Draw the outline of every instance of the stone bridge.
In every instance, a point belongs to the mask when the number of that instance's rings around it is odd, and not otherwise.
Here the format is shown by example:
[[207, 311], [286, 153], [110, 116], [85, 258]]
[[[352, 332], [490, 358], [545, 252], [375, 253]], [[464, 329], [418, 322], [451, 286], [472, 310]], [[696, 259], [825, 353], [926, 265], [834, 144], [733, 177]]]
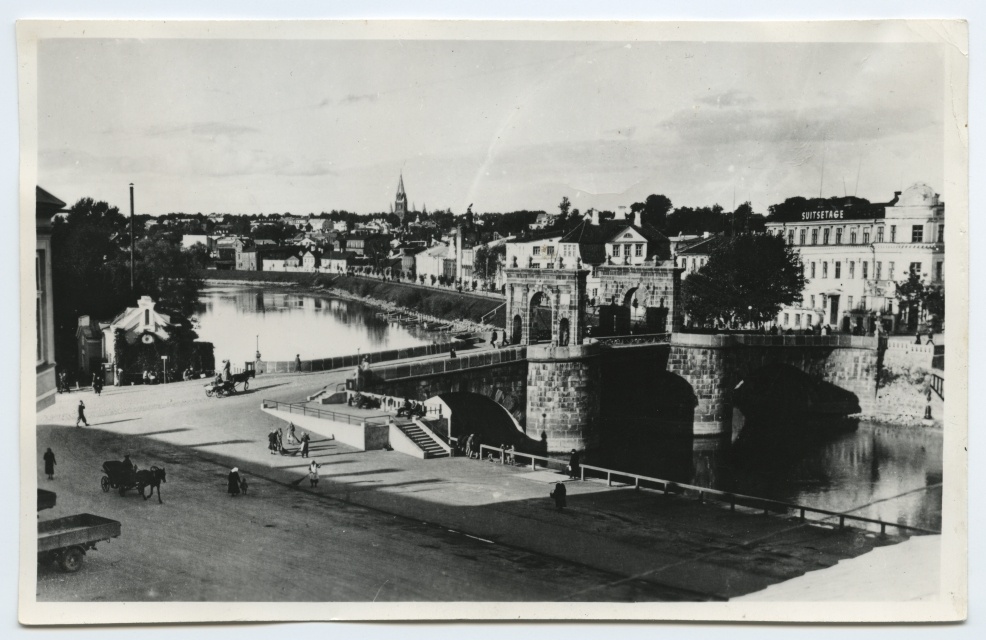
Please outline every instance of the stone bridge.
[[[763, 381], [786, 376], [785, 385], [773, 384], [775, 389], [789, 389], [793, 378], [802, 378], [812, 387], [809, 391], [815, 410], [843, 415], [871, 410], [876, 396], [880, 352], [878, 338], [843, 335], [817, 336], [780, 336], [729, 334], [676, 334], [672, 338], [667, 371], [687, 384], [694, 395], [694, 412], [690, 418], [693, 435], [717, 435], [730, 433], [734, 409], [742, 400], [742, 387], [756, 381], [761, 383], [760, 395], [769, 395], [771, 391]], [[783, 403], [786, 399], [779, 393], [769, 401]]]
[[603, 344], [595, 341], [569, 346], [532, 345], [506, 348], [420, 362], [373, 366], [360, 380], [363, 390], [422, 401], [447, 392], [474, 392], [493, 399], [509, 410], [533, 438], [546, 431], [552, 452], [598, 445], [605, 420], [640, 399], [644, 401], [636, 406], [636, 418], [643, 424], [657, 424], [670, 420], [696, 437], [731, 433], [733, 408], [751, 402], [750, 390], [758, 391], [768, 404], [785, 399], [770, 396], [777, 378], [803, 385], [811, 410], [847, 414], [869, 409], [875, 399], [879, 352], [877, 339], [851, 336], [783, 336], [672, 334], [669, 344]]

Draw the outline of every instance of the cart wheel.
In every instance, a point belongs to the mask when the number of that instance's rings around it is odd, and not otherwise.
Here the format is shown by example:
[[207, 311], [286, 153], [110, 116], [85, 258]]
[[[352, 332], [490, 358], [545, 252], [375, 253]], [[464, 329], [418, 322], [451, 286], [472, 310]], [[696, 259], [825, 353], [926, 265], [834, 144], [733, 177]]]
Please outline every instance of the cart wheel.
[[110, 487], [110, 483], [108, 477], [104, 475], [101, 479], [100, 484], [103, 492], [108, 492]]
[[205, 392], [207, 396], [208, 397], [212, 397], [213, 393], [213, 390], [209, 389], [208, 388]]
[[244, 381], [244, 385], [243, 390], [245, 391], [249, 389], [249, 383], [248, 381]]
[[127, 490], [125, 486], [120, 486], [118, 490], [118, 492], [120, 496], [124, 496]]
[[73, 547], [66, 550], [62, 555], [60, 563], [63, 570], [67, 572], [75, 572], [79, 570], [83, 563], [84, 553], [77, 547]]
[[224, 397], [226, 394], [225, 390], [221, 388], [217, 388], [215, 392], [218, 397]]

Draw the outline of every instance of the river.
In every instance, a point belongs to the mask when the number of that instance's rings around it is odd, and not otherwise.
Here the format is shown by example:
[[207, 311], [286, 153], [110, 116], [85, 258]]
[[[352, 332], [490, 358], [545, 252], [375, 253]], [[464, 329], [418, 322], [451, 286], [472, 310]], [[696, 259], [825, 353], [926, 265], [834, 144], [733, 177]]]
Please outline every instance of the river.
[[[928, 429], [886, 426], [862, 422], [804, 425], [776, 415], [770, 428], [747, 424], [738, 440], [648, 437], [606, 438], [595, 464], [676, 481], [832, 510], [935, 529], [941, 528], [942, 492], [942, 433]], [[235, 363], [253, 359], [258, 335], [260, 350], [266, 360], [293, 360], [297, 353], [305, 359], [417, 346], [440, 338], [436, 334], [386, 321], [376, 316], [378, 309], [359, 302], [290, 292], [274, 292], [250, 286], [211, 286], [202, 291], [197, 319], [200, 338], [214, 343], [217, 359], [229, 358]]]
[[365, 352], [404, 348], [427, 344], [447, 338], [415, 327], [407, 327], [376, 316], [380, 309], [355, 301], [282, 291], [272, 291], [260, 287], [232, 285], [209, 285], [202, 290], [195, 318], [200, 339], [214, 343], [216, 361], [228, 359], [236, 365], [253, 359], [258, 348], [264, 360], [293, 360], [297, 354], [303, 359], [317, 359]]

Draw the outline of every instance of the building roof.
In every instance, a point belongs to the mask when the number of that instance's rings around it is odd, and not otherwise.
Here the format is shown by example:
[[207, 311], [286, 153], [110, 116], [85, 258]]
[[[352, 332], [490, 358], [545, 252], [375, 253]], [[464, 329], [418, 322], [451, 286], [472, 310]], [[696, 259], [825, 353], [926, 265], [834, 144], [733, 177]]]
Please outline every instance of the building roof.
[[593, 224], [588, 220], [582, 220], [577, 226], [565, 233], [559, 242], [566, 243], [576, 243], [580, 245], [580, 253], [583, 261], [589, 264], [600, 264], [605, 262], [606, 256], [605, 244], [613, 241], [628, 229], [632, 229], [647, 240], [647, 258], [655, 257], [660, 260], [667, 260], [670, 256], [670, 243], [667, 237], [655, 228], [646, 224], [638, 226], [627, 220], [611, 220], [603, 221], [598, 224]]
[[708, 238], [705, 238], [686, 247], [678, 251], [678, 256], [699, 255], [708, 255], [729, 239], [725, 236], [719, 235], [715, 235]]
[[62, 210], [67, 204], [41, 187], [36, 185], [36, 207], [39, 208]]

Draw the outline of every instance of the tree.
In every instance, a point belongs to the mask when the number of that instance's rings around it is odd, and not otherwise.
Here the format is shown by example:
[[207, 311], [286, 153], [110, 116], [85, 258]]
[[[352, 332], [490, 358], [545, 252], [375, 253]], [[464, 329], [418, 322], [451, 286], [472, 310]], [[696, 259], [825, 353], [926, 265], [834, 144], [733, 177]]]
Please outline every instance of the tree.
[[498, 272], [499, 266], [505, 258], [506, 252], [506, 247], [503, 243], [491, 248], [487, 245], [483, 245], [477, 248], [475, 254], [473, 262], [473, 268], [475, 275], [485, 280], [493, 279]]
[[570, 199], [566, 196], [564, 196], [558, 206], [561, 215], [567, 217], [571, 206]]
[[900, 303], [900, 310], [905, 311], [909, 317], [916, 317], [912, 314], [917, 314], [917, 319], [926, 315], [928, 320], [935, 329], [940, 329], [944, 321], [945, 308], [944, 303], [944, 290], [942, 286], [925, 285], [919, 273], [911, 272], [906, 280], [896, 284], [896, 296]]
[[666, 219], [668, 214], [672, 208], [672, 201], [664, 195], [652, 194], [647, 197], [643, 203], [633, 203], [630, 208], [632, 213], [641, 212], [641, 222], [654, 227], [663, 232], [665, 231], [667, 223]]
[[693, 320], [703, 324], [717, 320], [727, 325], [735, 322], [761, 324], [775, 318], [782, 306], [791, 304], [800, 298], [805, 282], [802, 265], [798, 254], [778, 236], [759, 234], [743, 234], [723, 239], [711, 252], [708, 262], [696, 272], [688, 276], [683, 283], [682, 296], [685, 310]]

